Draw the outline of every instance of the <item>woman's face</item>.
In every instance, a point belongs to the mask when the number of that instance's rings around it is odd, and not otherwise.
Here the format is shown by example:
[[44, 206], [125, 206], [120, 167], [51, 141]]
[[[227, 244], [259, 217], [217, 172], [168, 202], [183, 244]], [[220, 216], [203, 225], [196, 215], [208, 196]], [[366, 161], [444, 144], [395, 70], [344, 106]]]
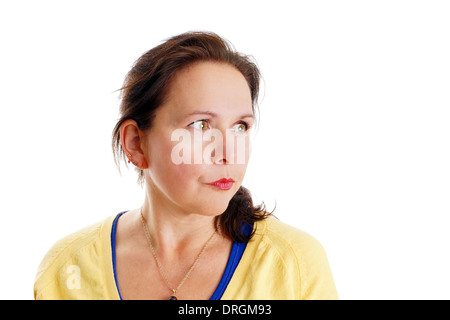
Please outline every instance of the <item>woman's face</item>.
[[[147, 184], [161, 200], [168, 201], [187, 213], [216, 216], [224, 212], [230, 200], [240, 187], [246, 171], [250, 150], [249, 128], [254, 125], [254, 117], [250, 89], [243, 75], [234, 67], [224, 63], [210, 62], [199, 62], [182, 69], [174, 77], [169, 85], [165, 102], [157, 111], [151, 128], [145, 137], [143, 148], [149, 169], [144, 170]], [[224, 178], [232, 179], [235, 183], [210, 185], [214, 182]]]

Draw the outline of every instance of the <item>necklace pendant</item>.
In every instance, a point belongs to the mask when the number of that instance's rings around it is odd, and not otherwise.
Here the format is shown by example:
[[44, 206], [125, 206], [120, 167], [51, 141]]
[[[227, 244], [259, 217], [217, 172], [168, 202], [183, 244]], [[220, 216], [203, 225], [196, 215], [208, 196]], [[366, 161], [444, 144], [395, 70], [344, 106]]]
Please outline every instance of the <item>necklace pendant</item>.
[[168, 300], [176, 300], [178, 299], [174, 296], [170, 296]]

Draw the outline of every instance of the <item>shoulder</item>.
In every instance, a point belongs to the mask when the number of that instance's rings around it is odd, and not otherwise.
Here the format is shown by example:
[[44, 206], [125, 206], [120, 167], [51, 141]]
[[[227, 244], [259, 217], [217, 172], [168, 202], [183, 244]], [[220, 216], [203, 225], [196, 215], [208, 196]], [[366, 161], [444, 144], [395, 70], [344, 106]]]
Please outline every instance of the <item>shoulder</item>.
[[[34, 289], [35, 299], [39, 298], [52, 297], [53, 292], [59, 288], [66, 286], [68, 279], [70, 275], [80, 271], [80, 267], [85, 269], [92, 268], [95, 263], [92, 258], [100, 255], [104, 250], [106, 240], [105, 235], [110, 234], [111, 226], [114, 219], [114, 215], [101, 221], [86, 227], [62, 238], [53, 245], [44, 257], [38, 268], [35, 280]], [[53, 291], [52, 295], [43, 293]]]
[[307, 256], [314, 255], [320, 253], [324, 253], [324, 249], [318, 240], [314, 237], [306, 232], [305, 232], [283, 222], [273, 217], [270, 217], [258, 223], [257, 224], [255, 234], [260, 236], [262, 241], [267, 242], [275, 250], [282, 254], [293, 254], [299, 258], [306, 255]]
[[66, 258], [71, 256], [80, 249], [89, 245], [98, 240], [102, 226], [104, 225], [105, 221], [102, 221], [86, 227], [60, 239], [52, 246], [44, 257], [38, 269], [36, 277], [38, 279], [47, 271], [52, 267], [65, 260]]
[[270, 217], [256, 224], [255, 240], [260, 242], [259, 246], [266, 251], [271, 252], [271, 256], [277, 260], [277, 264], [282, 266], [284, 272], [290, 274], [292, 281], [300, 283], [299, 293], [300, 299], [337, 299], [337, 294], [333, 278], [325, 250], [319, 241], [314, 237], [308, 233], [282, 222], [273, 217]]

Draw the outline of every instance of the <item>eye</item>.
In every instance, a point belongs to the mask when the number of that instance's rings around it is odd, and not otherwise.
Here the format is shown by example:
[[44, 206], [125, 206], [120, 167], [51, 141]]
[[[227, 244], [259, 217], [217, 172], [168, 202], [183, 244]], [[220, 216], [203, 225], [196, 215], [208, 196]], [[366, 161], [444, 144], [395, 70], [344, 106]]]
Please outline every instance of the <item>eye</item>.
[[249, 127], [247, 123], [242, 121], [242, 122], [239, 123], [233, 126], [233, 129], [234, 131], [239, 133], [240, 132], [245, 132], [249, 130]]
[[208, 128], [208, 121], [206, 120], [198, 120], [188, 125], [196, 129], [203, 130], [209, 129]]

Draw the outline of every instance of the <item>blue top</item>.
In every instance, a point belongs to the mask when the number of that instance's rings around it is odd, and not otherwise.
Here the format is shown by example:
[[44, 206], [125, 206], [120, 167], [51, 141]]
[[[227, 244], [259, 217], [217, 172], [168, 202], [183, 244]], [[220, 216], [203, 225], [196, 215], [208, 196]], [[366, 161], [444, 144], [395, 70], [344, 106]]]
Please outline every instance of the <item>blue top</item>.
[[[230, 254], [225, 270], [219, 283], [216, 289], [210, 298], [210, 300], [220, 300], [228, 285], [236, 269], [245, 250], [247, 243], [233, 242]], [[118, 293], [121, 300], [122, 299], [118, 285], [116, 271], [116, 265], [115, 242], [116, 234], [117, 222], [120, 216], [126, 212], [126, 211], [118, 214], [114, 220], [111, 233], [112, 259], [113, 269], [115, 281]], [[252, 225], [247, 224], [243, 226], [243, 230], [246, 235], [250, 234], [253, 229]]]

